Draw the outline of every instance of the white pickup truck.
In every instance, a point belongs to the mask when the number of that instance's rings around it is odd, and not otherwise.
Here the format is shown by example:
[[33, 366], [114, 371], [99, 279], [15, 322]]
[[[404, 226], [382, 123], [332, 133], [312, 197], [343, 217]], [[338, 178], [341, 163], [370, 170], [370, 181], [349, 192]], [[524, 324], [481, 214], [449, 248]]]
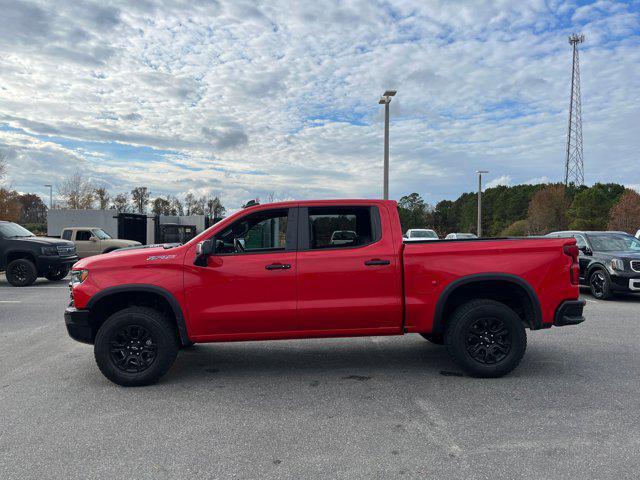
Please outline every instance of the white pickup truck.
[[113, 239], [110, 235], [100, 228], [94, 227], [70, 227], [62, 230], [61, 237], [62, 239], [71, 241], [75, 244], [78, 257], [83, 258], [113, 251], [122, 248], [142, 245], [140, 242], [122, 239]]

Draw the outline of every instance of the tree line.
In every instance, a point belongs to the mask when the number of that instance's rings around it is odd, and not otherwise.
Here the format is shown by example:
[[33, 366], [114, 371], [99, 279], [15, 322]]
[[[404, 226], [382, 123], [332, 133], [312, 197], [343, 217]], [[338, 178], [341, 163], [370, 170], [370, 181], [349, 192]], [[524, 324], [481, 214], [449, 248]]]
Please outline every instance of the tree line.
[[[597, 183], [590, 187], [556, 184], [501, 186], [486, 189], [482, 196], [482, 228], [486, 236], [512, 236], [543, 235], [552, 231], [572, 229], [579, 230], [616, 230], [634, 233], [640, 228], [640, 194], [619, 184], [609, 183]], [[410, 228], [433, 228], [441, 237], [453, 232], [477, 232], [477, 193], [464, 193], [454, 201], [444, 200], [432, 206], [425, 202], [419, 194], [414, 193], [401, 197], [398, 206], [403, 231]]]
[[[80, 174], [76, 173], [64, 179], [57, 187], [59, 203], [53, 208], [86, 209], [112, 209], [120, 213], [151, 213], [155, 215], [206, 215], [213, 219], [222, 219], [227, 211], [219, 197], [196, 196], [190, 192], [182, 196], [170, 195], [153, 197], [147, 186], [136, 187], [129, 192], [122, 192], [112, 195], [106, 187], [94, 185]], [[44, 230], [48, 208], [38, 195], [31, 193], [22, 194], [10, 188], [0, 187], [0, 220], [7, 220], [20, 223], [33, 231], [39, 232]], [[6, 161], [0, 157], [0, 183], [6, 174]]]

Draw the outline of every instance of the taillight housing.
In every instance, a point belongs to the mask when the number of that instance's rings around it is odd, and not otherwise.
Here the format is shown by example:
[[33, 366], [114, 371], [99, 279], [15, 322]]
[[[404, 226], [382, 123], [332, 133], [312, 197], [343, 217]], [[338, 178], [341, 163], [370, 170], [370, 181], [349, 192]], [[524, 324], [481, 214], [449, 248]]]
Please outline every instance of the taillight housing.
[[571, 245], [565, 245], [563, 248], [564, 253], [572, 259], [572, 264], [570, 268], [570, 276], [571, 284], [575, 285], [579, 285], [579, 263], [578, 258], [579, 254], [579, 250], [576, 244]]

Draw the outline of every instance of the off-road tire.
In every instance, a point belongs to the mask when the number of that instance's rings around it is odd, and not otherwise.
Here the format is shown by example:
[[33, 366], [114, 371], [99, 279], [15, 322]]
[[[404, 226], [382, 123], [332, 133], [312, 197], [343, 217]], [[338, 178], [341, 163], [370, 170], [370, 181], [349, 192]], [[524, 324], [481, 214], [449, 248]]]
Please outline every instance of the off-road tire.
[[601, 268], [597, 268], [589, 275], [589, 285], [590, 291], [594, 298], [601, 300], [608, 300], [612, 298], [613, 294], [611, 290], [611, 281], [607, 272]]
[[525, 352], [527, 343], [526, 332], [522, 321], [514, 311], [504, 304], [490, 299], [476, 299], [468, 302], [458, 307], [451, 316], [445, 332], [445, 344], [448, 352], [455, 362], [468, 374], [475, 377], [495, 378], [503, 376], [512, 371], [520, 362]]
[[5, 273], [8, 283], [15, 287], [23, 287], [32, 285], [36, 280], [38, 275], [37, 273], [37, 269], [33, 262], [23, 258], [14, 260], [8, 264]]
[[432, 343], [436, 345], [442, 346], [445, 344], [444, 340], [444, 336], [440, 334], [420, 334], [423, 338]]
[[178, 339], [176, 329], [163, 314], [151, 308], [134, 306], [119, 311], [111, 315], [98, 330], [94, 345], [95, 360], [102, 373], [111, 381], [122, 386], [140, 386], [153, 384], [169, 370], [175, 360], [178, 350]]
[[68, 274], [70, 269], [67, 267], [61, 267], [53, 269], [46, 273], [45, 278], [46, 278], [50, 281], [59, 281], [64, 279]]

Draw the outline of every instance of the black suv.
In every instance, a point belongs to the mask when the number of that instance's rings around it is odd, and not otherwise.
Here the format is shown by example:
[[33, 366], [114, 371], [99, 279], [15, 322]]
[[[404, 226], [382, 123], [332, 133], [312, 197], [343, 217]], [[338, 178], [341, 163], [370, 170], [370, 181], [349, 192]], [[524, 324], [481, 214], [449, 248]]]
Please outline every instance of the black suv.
[[615, 292], [640, 292], [640, 240], [624, 232], [578, 231], [551, 232], [548, 236], [559, 237], [572, 237], [576, 239], [577, 245], [580, 250], [579, 260], [580, 268], [580, 284], [589, 286], [594, 297], [600, 299], [610, 299]]
[[8, 282], [14, 286], [27, 286], [33, 284], [37, 277], [45, 277], [52, 281], [62, 280], [68, 273], [70, 268], [78, 259], [75, 248], [72, 242], [55, 238], [37, 237], [26, 229], [15, 223], [0, 220], [0, 271], [5, 271]]

